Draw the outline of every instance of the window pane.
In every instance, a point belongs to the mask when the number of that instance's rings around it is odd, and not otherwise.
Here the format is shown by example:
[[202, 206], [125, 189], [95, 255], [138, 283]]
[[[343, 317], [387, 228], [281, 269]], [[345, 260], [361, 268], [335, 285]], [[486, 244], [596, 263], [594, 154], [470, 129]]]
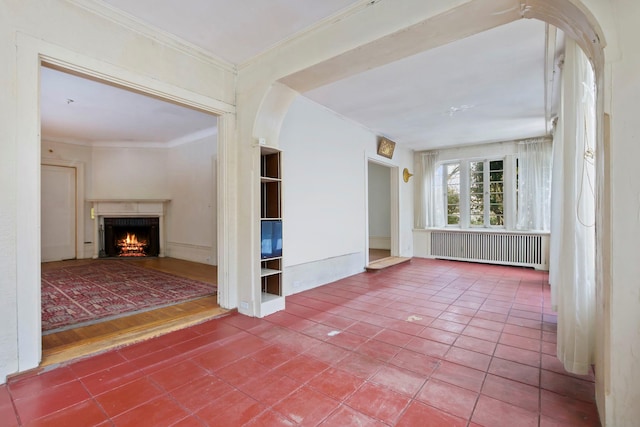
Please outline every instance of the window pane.
[[475, 162], [473, 161], [469, 163], [469, 175], [470, 179], [469, 184], [469, 220], [471, 226], [484, 226], [484, 162]]
[[460, 169], [459, 164], [450, 164], [446, 165], [447, 181], [447, 224], [456, 225], [460, 223]]
[[489, 215], [489, 225], [494, 226], [504, 226], [504, 180], [503, 161], [501, 160], [494, 161], [490, 161], [489, 167], [490, 171], [489, 178]]

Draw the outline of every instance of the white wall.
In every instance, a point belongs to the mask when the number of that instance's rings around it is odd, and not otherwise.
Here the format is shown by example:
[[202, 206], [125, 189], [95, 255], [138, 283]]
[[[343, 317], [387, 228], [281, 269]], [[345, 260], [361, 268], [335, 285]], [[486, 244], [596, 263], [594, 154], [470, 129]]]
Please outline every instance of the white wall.
[[604, 89], [611, 90], [609, 107], [611, 115], [611, 187], [604, 191], [611, 191], [612, 239], [611, 269], [612, 273], [610, 317], [610, 345], [606, 350], [610, 360], [610, 384], [604, 384], [607, 402], [606, 422], [611, 426], [624, 426], [637, 425], [640, 415], [640, 330], [640, 267], [638, 245], [640, 241], [640, 182], [635, 176], [640, 156], [640, 135], [638, 128], [640, 89], [640, 52], [636, 43], [640, 38], [640, 28], [637, 23], [640, 18], [640, 3], [634, 0], [613, 1], [617, 11], [618, 31], [622, 59], [610, 65], [611, 86]]
[[368, 194], [369, 248], [376, 249], [391, 249], [391, 214], [390, 210], [391, 202], [390, 168], [373, 162], [368, 162]]
[[172, 201], [168, 204], [167, 227], [167, 256], [215, 265], [217, 264], [217, 224], [216, 220], [217, 200], [216, 175], [217, 147], [216, 134], [196, 141], [170, 148], [168, 152], [168, 193]]
[[97, 199], [163, 199], [168, 198], [167, 149], [161, 148], [104, 147], [94, 147], [92, 153], [92, 172], [93, 188], [90, 194], [90, 198]]
[[[339, 116], [303, 97], [298, 97], [291, 106], [283, 123], [280, 138], [280, 147], [283, 151], [283, 254], [285, 269], [285, 294], [293, 293], [363, 271], [365, 260], [367, 230], [366, 226], [367, 180], [366, 169], [369, 157], [380, 159], [376, 154], [377, 139], [375, 134]], [[394, 158], [389, 165], [410, 166], [412, 153], [397, 147]], [[404, 214], [401, 223], [401, 236], [411, 236], [412, 208], [408, 220]], [[403, 244], [411, 250], [412, 241]], [[408, 198], [404, 201], [413, 206]]]

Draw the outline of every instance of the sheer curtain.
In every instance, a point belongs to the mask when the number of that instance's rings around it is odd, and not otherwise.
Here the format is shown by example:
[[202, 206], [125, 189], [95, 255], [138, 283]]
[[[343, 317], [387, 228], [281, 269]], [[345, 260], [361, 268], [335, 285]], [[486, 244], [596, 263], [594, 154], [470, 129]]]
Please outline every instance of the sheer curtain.
[[550, 140], [542, 139], [521, 141], [518, 145], [518, 211], [516, 228], [522, 230], [550, 230], [551, 159], [552, 145]]
[[440, 168], [435, 167], [437, 164], [438, 152], [426, 152], [420, 154], [420, 165], [422, 176], [418, 190], [419, 193], [422, 197], [419, 202], [421, 210], [417, 218], [416, 225], [417, 228], [425, 228], [442, 226], [444, 224], [443, 217], [443, 206], [442, 177], [438, 173]]
[[552, 305], [558, 314], [557, 355], [568, 371], [577, 374], [586, 374], [593, 363], [595, 336], [595, 232], [594, 221], [595, 215], [593, 147], [595, 147], [595, 118], [594, 77], [590, 63], [576, 43], [567, 39], [562, 82], [562, 102], [558, 124], [554, 134], [551, 218], [550, 277]]

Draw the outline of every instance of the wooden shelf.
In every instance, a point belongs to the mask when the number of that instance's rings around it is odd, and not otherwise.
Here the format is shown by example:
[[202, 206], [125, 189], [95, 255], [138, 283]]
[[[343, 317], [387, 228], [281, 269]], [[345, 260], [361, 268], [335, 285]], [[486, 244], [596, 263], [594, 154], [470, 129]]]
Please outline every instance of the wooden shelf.
[[[260, 227], [262, 231], [266, 221], [275, 221], [282, 222], [282, 186], [281, 163], [281, 153], [277, 148], [260, 146], [260, 217], [262, 223]], [[270, 254], [279, 256], [260, 260], [260, 286], [261, 298], [260, 311], [258, 315], [262, 317], [284, 309], [283, 280], [283, 267], [281, 253], [279, 247], [277, 252]]]
[[281, 270], [272, 269], [266, 268], [261, 268], [261, 277], [264, 277], [272, 275], [281, 273]]

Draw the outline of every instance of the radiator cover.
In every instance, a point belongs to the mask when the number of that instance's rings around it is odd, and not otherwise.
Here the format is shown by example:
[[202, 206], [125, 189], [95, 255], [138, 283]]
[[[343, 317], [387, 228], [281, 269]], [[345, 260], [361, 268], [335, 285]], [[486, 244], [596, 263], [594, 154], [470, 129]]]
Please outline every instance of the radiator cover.
[[481, 262], [497, 264], [532, 267], [542, 270], [548, 270], [548, 260], [549, 234], [543, 233], [500, 232], [466, 231], [451, 231], [445, 230], [439, 231], [431, 230], [430, 235], [430, 256], [436, 258]]

